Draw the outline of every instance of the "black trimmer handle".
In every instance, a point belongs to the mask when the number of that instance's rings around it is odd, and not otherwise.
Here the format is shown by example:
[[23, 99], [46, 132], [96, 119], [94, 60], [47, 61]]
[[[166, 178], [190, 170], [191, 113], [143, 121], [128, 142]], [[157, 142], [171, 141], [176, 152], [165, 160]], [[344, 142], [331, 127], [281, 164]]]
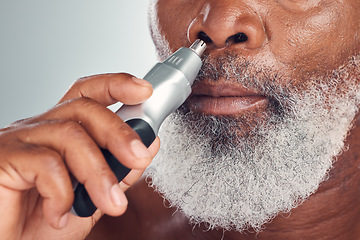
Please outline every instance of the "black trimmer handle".
[[[97, 208], [93, 203], [88, 194], [83, 184], [78, 183], [74, 190], [75, 195], [72, 212], [81, 217], [89, 217], [93, 215]], [[141, 119], [132, 119], [126, 122], [140, 137], [145, 146], [149, 147], [156, 137], [155, 133], [149, 124], [145, 121]], [[123, 180], [128, 174], [132, 170], [122, 165], [107, 149], [101, 149], [102, 152], [109, 166], [117, 178], [119, 182]]]

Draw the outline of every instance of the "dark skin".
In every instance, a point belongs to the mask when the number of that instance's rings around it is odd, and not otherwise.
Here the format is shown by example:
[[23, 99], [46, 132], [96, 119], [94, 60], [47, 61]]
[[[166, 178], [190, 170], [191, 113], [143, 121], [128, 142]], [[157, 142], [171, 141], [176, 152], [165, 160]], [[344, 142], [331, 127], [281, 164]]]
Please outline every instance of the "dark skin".
[[[148, 150], [140, 141], [136, 133], [116, 115], [105, 107], [120, 100], [132, 104], [140, 103], [148, 98], [152, 93], [152, 87], [144, 80], [135, 79], [129, 74], [105, 74], [80, 79], [74, 83], [58, 104], [43, 114], [19, 121], [0, 131], [0, 151], [2, 157], [0, 161], [0, 193], [1, 211], [6, 217], [0, 222], [1, 239], [84, 239], [103, 214], [118, 216], [125, 212], [128, 202], [123, 192], [140, 178], [143, 172], [157, 152], [160, 143], [157, 138]], [[74, 196], [70, 177], [70, 173], [84, 184], [95, 205], [99, 208], [92, 217], [82, 218], [69, 214], [73, 201]], [[133, 169], [125, 179], [119, 184], [116, 178], [106, 163], [98, 147], [109, 148], [126, 167]]]
[[[321, 75], [338, 67], [348, 58], [358, 53], [360, 49], [360, 26], [359, 22], [360, 2], [352, 0], [342, 1], [325, 0], [319, 1], [308, 0], [304, 1], [290, 0], [267, 1], [259, 0], [252, 1], [180, 0], [158, 0], [155, 9], [157, 23], [153, 20], [151, 28], [155, 40], [160, 34], [167, 40], [172, 51], [183, 45], [188, 45], [199, 37], [208, 42], [207, 54], [211, 56], [220, 56], [227, 51], [235, 52], [249, 60], [254, 60], [281, 73], [285, 77], [277, 84], [294, 85], [307, 88], [306, 76], [313, 74]], [[103, 218], [87, 239], [99, 239], [104, 232], [114, 231], [114, 236], [107, 239], [223, 239], [294, 239], [360, 239], [360, 193], [359, 189], [360, 175], [358, 168], [360, 161], [360, 114], [354, 119], [354, 126], [346, 140], [348, 150], [339, 156], [329, 174], [329, 179], [322, 183], [318, 191], [297, 208], [288, 213], [280, 214], [271, 222], [264, 226], [264, 230], [257, 234], [250, 232], [241, 233], [218, 230], [205, 231], [207, 227], [199, 226], [194, 228], [182, 214], [174, 209], [164, 207], [163, 199], [146, 186], [144, 181], [140, 182], [126, 193], [130, 201], [129, 209], [123, 217], [114, 219], [107, 217]], [[240, 32], [246, 34], [247, 40], [236, 43], [231, 37]], [[212, 107], [203, 107], [204, 113], [213, 112]]]
[[[118, 216], [124, 213], [129, 202], [128, 211], [120, 218], [103, 217], [87, 239], [151, 239], [222, 239], [223, 230], [204, 231], [204, 226], [194, 228], [180, 213], [165, 207], [162, 198], [141, 181], [127, 191], [127, 201], [122, 193], [136, 182], [159, 148], [158, 139], [147, 151], [143, 145], [133, 144], [139, 137], [114, 114], [107, 110], [106, 106], [118, 101], [133, 105], [146, 100], [151, 94], [151, 86], [141, 81], [135, 81], [128, 74], [106, 74], [78, 80], [54, 108], [40, 115], [16, 123], [0, 131], [0, 199], [1, 213], [5, 216], [0, 225], [1, 239], [83, 239], [90, 231], [103, 214]], [[360, 52], [360, 2], [355, 0], [338, 1], [334, 0], [243, 0], [239, 1], [231, 0], [154, 0], [159, 28], [155, 27], [156, 22], [151, 22], [154, 39], [163, 35], [172, 52], [182, 46], [189, 46], [203, 31], [209, 39], [207, 54], [214, 57], [223, 55], [226, 51], [238, 54], [280, 73], [284, 77], [277, 84], [306, 88], [308, 74], [322, 75], [344, 63], [346, 59]], [[347, 138], [348, 150], [340, 156], [331, 171], [328, 180], [324, 182], [316, 193], [289, 214], [280, 214], [258, 234], [251, 233], [225, 232], [224, 239], [359, 239], [359, 198], [360, 124], [358, 115], [354, 121], [354, 126]], [[86, 186], [99, 210], [90, 218], [81, 219], [67, 214], [71, 206], [73, 198], [70, 173]], [[115, 177], [106, 165], [97, 146], [109, 149], [127, 167], [134, 169], [118, 188]], [[205, 104], [198, 111], [206, 113], [214, 112], [210, 104]], [[233, 36], [240, 32], [247, 36], [247, 40], [235, 41]], [[262, 115], [261, 108], [255, 108], [251, 113]], [[200, 83], [195, 88], [203, 87]]]
[[360, 119], [358, 118], [356, 127], [352, 131], [347, 140], [349, 151], [345, 152], [334, 165], [334, 167], [330, 172], [329, 180], [323, 182], [317, 192], [301, 205], [291, 211], [291, 214], [285, 213], [278, 216], [270, 223], [266, 224], [264, 230], [257, 234], [251, 231], [243, 234], [237, 232], [217, 230], [207, 231], [205, 226], [199, 226], [194, 228], [182, 214], [173, 208], [166, 208], [162, 197], [147, 186], [144, 180], [139, 182], [127, 191], [129, 202], [128, 210], [122, 217], [116, 218], [104, 216], [86, 239], [90, 240], [106, 238], [107, 240], [124, 239], [198, 239], [215, 240], [222, 239], [223, 233], [226, 240], [246, 240], [255, 239], [264, 240], [295, 239], [308, 240], [317, 239], [326, 240], [335, 239], [348, 240], [360, 238], [360, 207], [358, 203], [360, 199], [360, 193], [358, 189], [360, 182], [360, 174], [357, 167], [360, 162], [359, 152], [351, 151], [351, 149], [360, 149]]

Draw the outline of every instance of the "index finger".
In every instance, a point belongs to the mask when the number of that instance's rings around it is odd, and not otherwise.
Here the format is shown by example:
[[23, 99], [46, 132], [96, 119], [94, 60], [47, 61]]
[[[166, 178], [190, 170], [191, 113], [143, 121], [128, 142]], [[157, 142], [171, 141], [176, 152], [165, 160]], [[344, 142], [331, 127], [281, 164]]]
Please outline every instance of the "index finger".
[[69, 89], [64, 96], [59, 102], [60, 103], [73, 99], [81, 97], [85, 97], [90, 98], [106, 106], [119, 102], [130, 105], [138, 104], [144, 101], [150, 97], [152, 93], [152, 85], [145, 80], [137, 78], [129, 74], [123, 73], [113, 73], [109, 74], [103, 74], [86, 77], [78, 79]]

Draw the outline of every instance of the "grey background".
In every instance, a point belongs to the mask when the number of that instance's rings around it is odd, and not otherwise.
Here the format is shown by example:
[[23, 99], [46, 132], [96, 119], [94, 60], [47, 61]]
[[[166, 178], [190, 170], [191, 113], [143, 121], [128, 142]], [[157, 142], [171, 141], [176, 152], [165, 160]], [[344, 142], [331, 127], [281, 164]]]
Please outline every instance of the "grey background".
[[147, 14], [148, 0], [110, 0], [104, 1], [90, 0], [0, 0], [0, 128], [16, 120], [32, 116], [45, 111], [53, 106], [60, 99], [72, 82], [83, 76], [109, 72], [127, 72], [142, 77], [156, 63], [156, 56], [147, 25]]

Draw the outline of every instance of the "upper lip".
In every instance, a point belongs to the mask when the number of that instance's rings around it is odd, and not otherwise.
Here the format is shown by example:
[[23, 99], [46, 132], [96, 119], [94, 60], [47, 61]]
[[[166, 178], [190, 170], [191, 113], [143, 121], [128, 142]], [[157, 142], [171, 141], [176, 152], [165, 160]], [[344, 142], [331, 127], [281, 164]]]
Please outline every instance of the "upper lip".
[[240, 84], [232, 82], [226, 81], [206, 82], [204, 81], [194, 82], [192, 93], [191, 96], [200, 96], [223, 97], [236, 97], [259, 96], [264, 96], [264, 95], [254, 90], [246, 88]]

